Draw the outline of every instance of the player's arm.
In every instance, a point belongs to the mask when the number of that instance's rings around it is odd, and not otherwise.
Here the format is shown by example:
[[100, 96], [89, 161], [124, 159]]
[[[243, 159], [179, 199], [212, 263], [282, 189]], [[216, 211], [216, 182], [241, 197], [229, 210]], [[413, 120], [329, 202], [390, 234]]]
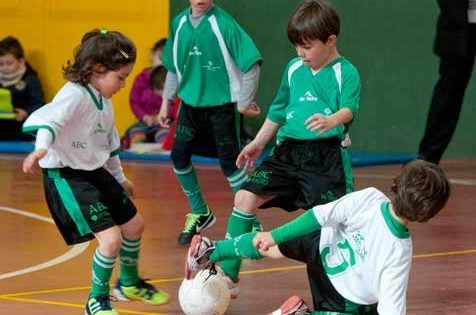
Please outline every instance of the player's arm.
[[48, 150], [51, 146], [53, 142], [54, 138], [52, 133], [49, 129], [41, 128], [37, 131], [35, 145], [35, 150], [32, 152], [24, 159], [22, 167], [24, 173], [33, 173], [35, 167], [40, 159], [46, 155]]
[[258, 233], [253, 240], [253, 245], [258, 249], [262, 251], [266, 251], [270, 248], [276, 245], [292, 239], [309, 233], [313, 231], [321, 228], [321, 227], [316, 218], [313, 211], [308, 211], [303, 214], [299, 216], [295, 219], [279, 227], [274, 229], [269, 232]]
[[258, 63], [257, 63], [252, 66], [250, 70], [244, 74], [242, 81], [240, 92], [238, 96], [237, 104], [237, 108], [240, 113], [246, 116], [250, 116], [250, 117], [259, 115], [261, 111], [259, 106], [254, 102], [254, 99], [258, 86], [260, 74], [260, 67]]
[[[382, 315], [406, 315], [406, 297], [411, 261], [411, 253], [406, 256], [409, 259], [398, 259], [394, 261], [392, 265], [386, 267], [383, 271], [380, 280], [379, 290], [378, 313]], [[394, 253], [394, 256], [402, 257], [405, 254]]]
[[328, 116], [318, 113], [314, 114], [305, 121], [306, 128], [311, 131], [319, 131], [318, 133], [320, 134], [328, 131], [336, 126], [345, 125], [349, 123], [353, 120], [353, 115], [352, 111], [348, 108], [343, 108]]
[[268, 119], [266, 119], [259, 131], [253, 140], [247, 145], [243, 149], [238, 156], [236, 162], [237, 167], [243, 168], [246, 170], [253, 168], [256, 160], [261, 155], [263, 150], [269, 141], [273, 138], [277, 131], [280, 127], [280, 125]]
[[170, 111], [170, 105], [176, 97], [179, 86], [179, 82], [177, 74], [172, 72], [168, 71], [166, 77], [164, 85], [164, 89], [162, 97], [162, 102], [157, 119], [160, 126], [166, 128], [170, 127], [170, 119], [169, 115]]

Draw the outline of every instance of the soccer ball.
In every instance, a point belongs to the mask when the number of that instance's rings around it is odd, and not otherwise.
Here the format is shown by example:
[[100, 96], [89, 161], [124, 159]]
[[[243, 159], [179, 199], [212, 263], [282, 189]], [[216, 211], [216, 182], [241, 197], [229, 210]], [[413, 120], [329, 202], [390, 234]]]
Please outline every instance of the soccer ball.
[[183, 312], [187, 315], [223, 315], [227, 309], [230, 301], [230, 292], [224, 278], [218, 274], [210, 274], [210, 270], [204, 269], [197, 273], [197, 275], [191, 280], [184, 279], [179, 289], [179, 303]]

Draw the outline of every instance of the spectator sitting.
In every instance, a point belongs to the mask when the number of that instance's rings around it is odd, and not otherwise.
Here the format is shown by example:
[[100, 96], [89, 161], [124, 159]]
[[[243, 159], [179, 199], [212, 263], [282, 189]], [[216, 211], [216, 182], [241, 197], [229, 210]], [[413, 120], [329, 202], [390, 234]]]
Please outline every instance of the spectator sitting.
[[13, 109], [16, 115], [14, 119], [10, 120], [0, 120], [0, 140], [33, 140], [31, 136], [22, 133], [22, 125], [24, 121], [32, 112], [41, 107], [44, 103], [43, 91], [36, 71], [32, 68], [26, 60], [24, 55], [24, 51], [19, 40], [12, 36], [8, 36], [0, 41], [0, 88], [10, 90]]

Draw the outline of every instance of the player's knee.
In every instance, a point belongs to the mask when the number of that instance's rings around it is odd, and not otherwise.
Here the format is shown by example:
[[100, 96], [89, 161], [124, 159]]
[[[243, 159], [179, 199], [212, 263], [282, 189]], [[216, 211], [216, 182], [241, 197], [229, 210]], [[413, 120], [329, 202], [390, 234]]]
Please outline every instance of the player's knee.
[[114, 234], [112, 234], [106, 238], [101, 239], [99, 240], [99, 244], [100, 252], [109, 257], [117, 256], [119, 253], [121, 245], [122, 239], [121, 235], [118, 233]]
[[189, 157], [187, 157], [183, 154], [175, 152], [177, 151], [172, 150], [171, 155], [171, 159], [173, 163], [174, 168], [180, 170], [187, 168], [191, 163], [191, 158]]
[[257, 197], [255, 194], [246, 190], [241, 189], [235, 194], [234, 203], [235, 208], [236, 208], [243, 212], [251, 214], [255, 213], [258, 206]]

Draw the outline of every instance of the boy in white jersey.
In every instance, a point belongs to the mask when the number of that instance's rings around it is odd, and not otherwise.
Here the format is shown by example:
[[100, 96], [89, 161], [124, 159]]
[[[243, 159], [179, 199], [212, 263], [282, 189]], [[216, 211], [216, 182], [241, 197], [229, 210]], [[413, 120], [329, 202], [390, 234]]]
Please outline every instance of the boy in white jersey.
[[120, 32], [95, 29], [85, 34], [75, 54], [73, 63], [68, 62], [63, 71], [67, 82], [50, 103], [33, 112], [24, 123], [23, 132], [36, 132], [35, 151], [29, 154], [23, 162], [23, 171], [30, 174], [38, 162], [43, 171], [43, 180], [46, 200], [52, 216], [67, 245], [80, 243], [96, 238], [99, 243], [92, 262], [92, 288], [85, 308], [87, 315], [116, 315], [117, 313], [111, 305], [109, 295], [110, 288], [109, 284], [116, 258], [120, 259], [120, 277], [115, 291], [117, 298], [139, 300], [154, 304], [162, 304], [168, 302], [169, 294], [155, 289], [138, 275], [138, 261], [144, 224], [143, 219], [129, 197], [134, 195], [134, 186], [125, 176], [118, 156], [120, 141], [114, 123], [113, 110], [110, 98], [125, 86], [125, 80], [132, 70], [136, 59], [136, 50], [134, 44]]
[[260, 259], [264, 257], [276, 258], [287, 257], [306, 263], [309, 282], [313, 298], [314, 312], [311, 312], [302, 299], [295, 296], [287, 301], [272, 315], [338, 314], [370, 314], [389, 315], [406, 315], [406, 293], [412, 257], [412, 242], [407, 225], [411, 222], [426, 222], [439, 212], [445, 205], [450, 195], [450, 186], [440, 166], [421, 160], [415, 160], [404, 166], [393, 181], [389, 198], [375, 188], [369, 188], [354, 192], [327, 204], [316, 206], [297, 218], [269, 232], [253, 232], [242, 235], [234, 239], [214, 242], [197, 234], [193, 239], [188, 253], [186, 265], [186, 277], [191, 279], [198, 270], [208, 267], [221, 260], [237, 257], [244, 259]]
[[[257, 208], [279, 207], [288, 211], [305, 209], [334, 200], [354, 190], [349, 154], [347, 151], [346, 134], [359, 108], [360, 92], [360, 79], [357, 69], [337, 51], [337, 39], [340, 29], [340, 20], [337, 12], [327, 2], [317, 1], [307, 1], [298, 7], [288, 22], [287, 31], [288, 38], [296, 50], [298, 57], [291, 60], [285, 68], [279, 89], [275, 98], [269, 109], [266, 120], [254, 140], [244, 148], [238, 157], [236, 164], [246, 169], [252, 167], [270, 140], [276, 135], [277, 143], [272, 153], [252, 174], [235, 197], [233, 210], [228, 222], [227, 236], [234, 237], [251, 231], [251, 223], [256, 217]], [[233, 282], [237, 283], [240, 266], [240, 260], [221, 262], [221, 269]], [[237, 294], [235, 285], [233, 296]]]
[[190, 7], [178, 14], [172, 21], [170, 31], [163, 55], [163, 65], [168, 69], [163, 96], [163, 102], [158, 117], [159, 125], [168, 126], [169, 103], [178, 95], [182, 102], [177, 121], [177, 125], [171, 155], [174, 171], [189, 203], [191, 211], [187, 216], [185, 226], [177, 239], [179, 244], [188, 245], [194, 235], [212, 226], [216, 220], [202, 195], [197, 177], [191, 160], [192, 154], [218, 157], [221, 168], [233, 192], [237, 191], [246, 179], [246, 172], [235, 165], [235, 161], [242, 147], [241, 138], [243, 124], [242, 115], [253, 116], [260, 114], [260, 109], [253, 100], [258, 86], [261, 56], [254, 42], [235, 20], [226, 12], [213, 4], [213, 0], [190, 0]]

